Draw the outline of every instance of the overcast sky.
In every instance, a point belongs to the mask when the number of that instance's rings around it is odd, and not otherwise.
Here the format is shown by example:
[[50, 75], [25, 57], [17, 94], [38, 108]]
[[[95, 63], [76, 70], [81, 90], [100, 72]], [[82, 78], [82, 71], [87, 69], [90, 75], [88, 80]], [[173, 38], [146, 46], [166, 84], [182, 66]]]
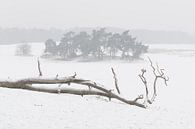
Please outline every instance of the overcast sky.
[[0, 0], [0, 27], [7, 27], [44, 28], [56, 27], [59, 28], [82, 27], [106, 27], [108, 26], [113, 27], [117, 27], [129, 29], [140, 29], [163, 30], [179, 30], [184, 31], [191, 32], [195, 33], [195, 0]]

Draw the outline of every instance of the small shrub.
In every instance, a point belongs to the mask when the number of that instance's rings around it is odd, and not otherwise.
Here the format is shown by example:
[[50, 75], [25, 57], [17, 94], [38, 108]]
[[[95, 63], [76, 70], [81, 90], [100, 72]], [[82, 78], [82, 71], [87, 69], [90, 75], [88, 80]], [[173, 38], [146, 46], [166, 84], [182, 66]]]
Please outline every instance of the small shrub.
[[27, 56], [31, 55], [31, 46], [30, 45], [25, 43], [26, 44], [21, 44], [17, 46], [16, 51], [16, 55], [23, 56]]

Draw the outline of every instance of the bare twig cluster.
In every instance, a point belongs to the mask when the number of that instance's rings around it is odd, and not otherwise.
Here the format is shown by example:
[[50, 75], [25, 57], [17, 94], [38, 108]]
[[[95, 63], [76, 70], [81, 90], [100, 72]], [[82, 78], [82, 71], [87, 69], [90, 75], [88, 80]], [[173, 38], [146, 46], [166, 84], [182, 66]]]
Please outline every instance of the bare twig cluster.
[[149, 96], [148, 83], [145, 76], [146, 70], [144, 69], [141, 70], [141, 74], [139, 74], [139, 76], [145, 87], [146, 96], [145, 99], [144, 103], [146, 104], [147, 103], [152, 104], [154, 102], [157, 95], [157, 89], [156, 91], [157, 81], [160, 79], [164, 80], [165, 85], [167, 86], [167, 82], [169, 79], [166, 75], [165, 77], [164, 70], [164, 69], [159, 68], [158, 64], [156, 64], [156, 68], [153, 64], [153, 63], [150, 58], [148, 58], [150, 63], [150, 65], [152, 69], [153, 74], [155, 77], [153, 83], [153, 94], [151, 99], [149, 99]]
[[39, 76], [42, 76], [42, 73], [40, 63], [39, 59], [37, 59], [38, 68], [39, 74]]

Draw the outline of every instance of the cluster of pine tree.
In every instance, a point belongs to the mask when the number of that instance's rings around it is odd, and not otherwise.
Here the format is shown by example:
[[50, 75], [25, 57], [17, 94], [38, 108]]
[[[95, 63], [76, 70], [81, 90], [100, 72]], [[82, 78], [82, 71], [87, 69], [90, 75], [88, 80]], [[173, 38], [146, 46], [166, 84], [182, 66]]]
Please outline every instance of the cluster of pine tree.
[[93, 59], [102, 60], [105, 58], [115, 59], [117, 57], [123, 59], [132, 59], [139, 58], [142, 53], [146, 53], [148, 48], [148, 46], [144, 45], [140, 42], [136, 41], [136, 38], [132, 37], [129, 33], [129, 31], [125, 31], [121, 34], [117, 33], [111, 33], [106, 32], [105, 28], [102, 28], [98, 30], [93, 30], [91, 34], [89, 34], [86, 32], [81, 32], [76, 34], [76, 33], [71, 31], [64, 34], [61, 40], [58, 44], [54, 41], [52, 39], [48, 39], [45, 43], [45, 53], [54, 56], [58, 56], [62, 58], [67, 60], [72, 59], [79, 57], [83, 57], [85, 59]]

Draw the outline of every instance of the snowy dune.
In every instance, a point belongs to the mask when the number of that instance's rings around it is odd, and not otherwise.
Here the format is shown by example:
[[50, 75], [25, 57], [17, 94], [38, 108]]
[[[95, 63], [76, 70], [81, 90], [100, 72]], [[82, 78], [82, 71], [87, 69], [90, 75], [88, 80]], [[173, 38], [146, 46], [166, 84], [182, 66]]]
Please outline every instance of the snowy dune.
[[[159, 66], [165, 68], [170, 79], [167, 87], [163, 85], [163, 81], [158, 83], [158, 95], [154, 104], [147, 109], [141, 109], [137, 107], [127, 105], [114, 100], [110, 102], [108, 102], [107, 98], [94, 97], [84, 97], [62, 94], [57, 95], [53, 94], [41, 93], [29, 91], [0, 88], [0, 100], [1, 104], [0, 109], [0, 128], [3, 129], [92, 129], [173, 129], [195, 129], [195, 84], [194, 80], [195, 52], [195, 45], [150, 45], [150, 52], [143, 57], [145, 61], [136, 61], [131, 63], [111, 61], [112, 62], [70, 62], [40, 59], [42, 69], [44, 76], [54, 77], [57, 73], [61, 76], [73, 75], [77, 71], [78, 77], [90, 79], [105, 85], [108, 88], [113, 89], [114, 87], [112, 75], [110, 68], [114, 67], [116, 73], [119, 81], [119, 85], [123, 96], [127, 98], [133, 98], [140, 94], [144, 94], [144, 89], [143, 85], [138, 77], [141, 68], [146, 68], [148, 72], [150, 71], [149, 63], [147, 61], [148, 55], [154, 62], [158, 62]], [[15, 56], [15, 51], [16, 45], [0, 45], [0, 79], [11, 79], [38, 76], [37, 63], [37, 58], [43, 53], [44, 45], [40, 43], [32, 43], [32, 56], [24, 57]], [[148, 80], [152, 80], [153, 78], [152, 74], [148, 73], [147, 76]], [[157, 50], [163, 50], [158, 53]]]

